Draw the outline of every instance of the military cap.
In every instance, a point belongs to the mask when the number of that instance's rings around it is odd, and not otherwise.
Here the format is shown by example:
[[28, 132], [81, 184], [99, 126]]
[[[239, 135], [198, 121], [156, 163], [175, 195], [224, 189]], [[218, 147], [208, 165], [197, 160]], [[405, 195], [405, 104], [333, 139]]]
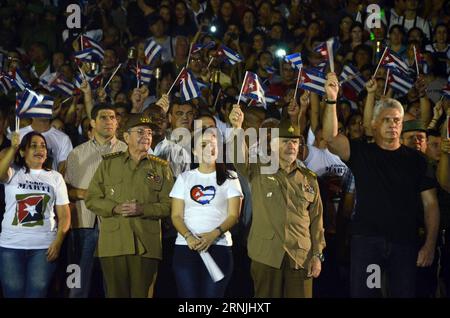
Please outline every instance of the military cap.
[[128, 130], [134, 127], [139, 126], [147, 126], [151, 128], [152, 129], [157, 129], [158, 127], [157, 125], [153, 123], [151, 119], [149, 117], [142, 114], [131, 114], [127, 116], [127, 120], [125, 124], [125, 129]]
[[426, 128], [422, 122], [418, 120], [409, 120], [411, 121], [407, 121], [403, 122], [403, 126], [402, 133], [413, 131], [421, 131], [426, 132]]
[[279, 127], [279, 137], [286, 138], [301, 138], [300, 133], [291, 123], [289, 119], [284, 119], [280, 122]]

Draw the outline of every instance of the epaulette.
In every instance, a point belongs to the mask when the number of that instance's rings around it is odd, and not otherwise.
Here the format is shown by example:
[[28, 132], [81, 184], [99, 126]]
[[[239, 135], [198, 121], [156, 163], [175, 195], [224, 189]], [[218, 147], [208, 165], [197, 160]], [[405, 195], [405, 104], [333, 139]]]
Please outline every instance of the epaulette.
[[159, 164], [166, 166], [168, 165], [168, 161], [167, 161], [156, 156], [148, 154], [148, 159], [153, 161]]
[[300, 167], [302, 171], [314, 178], [317, 178], [317, 174], [311, 170], [305, 167]]
[[124, 151], [118, 151], [120, 152], [115, 152], [103, 155], [102, 156], [103, 160], [105, 160], [115, 158], [120, 156], [123, 152]]

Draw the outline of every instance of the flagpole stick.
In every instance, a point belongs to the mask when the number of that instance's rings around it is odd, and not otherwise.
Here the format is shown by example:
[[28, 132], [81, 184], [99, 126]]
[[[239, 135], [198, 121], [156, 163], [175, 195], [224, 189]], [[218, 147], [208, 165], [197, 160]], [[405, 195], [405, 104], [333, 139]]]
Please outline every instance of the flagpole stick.
[[191, 54], [193, 43], [192, 41], [190, 44], [190, 46], [188, 56], [186, 64], [186, 68], [188, 68], [189, 64], [189, 62]]
[[167, 95], [169, 95], [171, 91], [178, 81], [178, 80], [185, 68], [184, 66], [181, 71], [179, 73], [177, 77], [169, 89], [167, 93]]
[[82, 52], [84, 48], [83, 41], [83, 35], [82, 34], [84, 33], [81, 33], [80, 38], [80, 40], [81, 44], [80, 42], [81, 46], [80, 44], [81, 48], [81, 50]]
[[211, 66], [213, 59], [214, 61], [214, 56], [213, 56], [209, 58], [211, 59], [210, 60], [207, 66], [208, 71], [210, 66]]
[[106, 84], [103, 88], [103, 89], [107, 89], [106, 88], [109, 84], [112, 79], [120, 68], [122, 64], [120, 63], [116, 68], [112, 75], [110, 77]]
[[386, 52], [388, 48], [389, 47], [386, 47], [380, 59], [375, 71], [373, 76], [371, 77], [375, 77], [377, 73], [383, 59]]
[[294, 100], [296, 101], [297, 92], [299, 84], [299, 83], [301, 76], [301, 72], [302, 68], [300, 68], [298, 72], [298, 78], [297, 78], [295, 90], [294, 95]]
[[220, 95], [222, 91], [222, 88], [220, 88], [217, 95], [215, 99], [215, 101], [213, 105], [213, 108], [215, 111], [217, 103], [219, 99]]
[[19, 131], [20, 123], [20, 119], [17, 114], [18, 104], [18, 94], [16, 91], [16, 103], [15, 120], [15, 132], [18, 133]]
[[387, 71], [385, 83], [383, 93], [384, 96], [386, 93], [387, 87], [389, 79], [390, 70], [388, 67]]
[[83, 79], [87, 81], [87, 79], [83, 71], [77, 63], [77, 66], [83, 78]]
[[248, 71], [246, 71], [243, 82], [241, 88], [237, 103], [239, 105], [241, 97], [242, 97], [243, 90], [246, 80], [248, 73]]
[[65, 99], [61, 102], [61, 105], [68, 101], [69, 100], [75, 96], [71, 96]]
[[135, 88], [139, 88], [140, 84], [140, 79], [139, 81], [140, 74], [138, 73], [139, 71], [139, 66], [138, 62], [139, 63], [137, 59], [136, 60], [136, 73], [137, 87]]
[[330, 71], [334, 73], [334, 63], [333, 48], [332, 46], [333, 44], [329, 39], [326, 43], [328, 54], [329, 61], [330, 67]]
[[419, 76], [420, 72], [419, 74], [419, 69], [417, 57], [417, 54], [415, 45], [413, 46], [414, 56], [416, 66], [417, 76]]

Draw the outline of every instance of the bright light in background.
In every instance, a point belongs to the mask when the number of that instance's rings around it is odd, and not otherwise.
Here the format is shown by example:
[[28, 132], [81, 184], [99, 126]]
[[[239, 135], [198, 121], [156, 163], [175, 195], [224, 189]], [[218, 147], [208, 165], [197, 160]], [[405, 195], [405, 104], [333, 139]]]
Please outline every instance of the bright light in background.
[[210, 32], [215, 33], [217, 31], [217, 27], [213, 25], [210, 27]]
[[281, 48], [279, 49], [277, 49], [275, 53], [277, 57], [282, 58], [285, 56], [286, 56], [286, 50], [285, 50]]

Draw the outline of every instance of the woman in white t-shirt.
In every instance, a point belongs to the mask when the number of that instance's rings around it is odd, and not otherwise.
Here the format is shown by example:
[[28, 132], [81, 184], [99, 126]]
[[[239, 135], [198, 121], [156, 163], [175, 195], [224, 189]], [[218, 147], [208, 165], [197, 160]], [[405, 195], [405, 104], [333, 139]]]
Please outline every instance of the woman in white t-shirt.
[[[179, 297], [186, 298], [218, 298], [223, 297], [233, 269], [233, 259], [231, 250], [232, 242], [231, 235], [229, 231], [238, 221], [243, 193], [236, 173], [227, 169], [225, 163], [217, 163], [218, 153], [217, 129], [212, 128], [206, 128], [194, 134], [193, 143], [193, 153], [199, 163], [198, 168], [180, 174], [170, 194], [172, 201], [172, 221], [178, 232], [174, 254], [173, 265]], [[210, 275], [199, 254], [208, 251], [225, 276], [221, 280], [214, 282]]]
[[21, 141], [18, 133], [12, 133], [11, 146], [0, 155], [0, 181], [4, 183], [6, 204], [0, 237], [0, 278], [4, 297], [24, 298], [46, 297], [48, 288], [52, 278], [63, 241], [66, 234], [70, 227], [70, 211], [66, 185], [61, 174], [47, 167], [47, 144], [45, 138], [37, 132], [29, 132]]

